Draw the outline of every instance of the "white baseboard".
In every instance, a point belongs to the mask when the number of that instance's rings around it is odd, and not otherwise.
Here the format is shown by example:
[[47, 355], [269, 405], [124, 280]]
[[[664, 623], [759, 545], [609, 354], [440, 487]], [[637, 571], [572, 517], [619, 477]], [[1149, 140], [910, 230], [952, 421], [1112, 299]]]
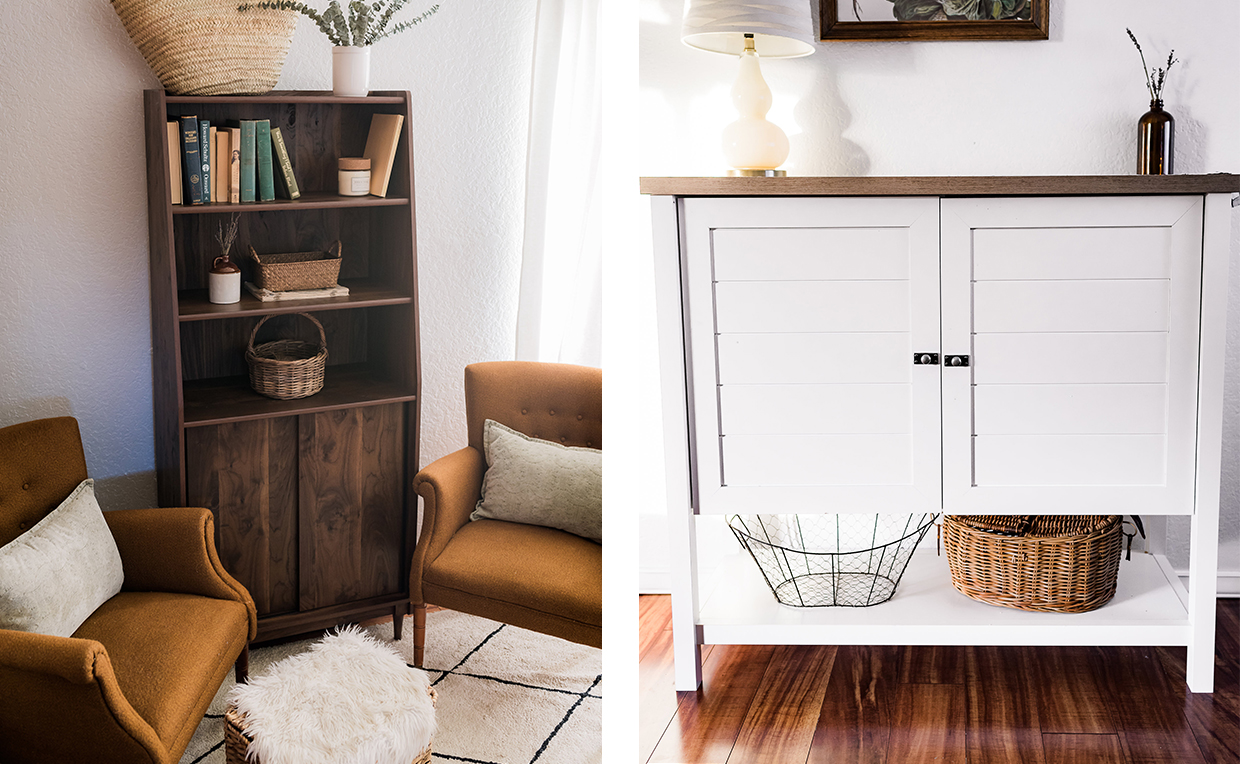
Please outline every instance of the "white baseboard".
[[[1217, 581], [1217, 597], [1235, 597], [1240, 598], [1240, 570], [1224, 571], [1220, 570], [1218, 574]], [[1188, 583], [1188, 570], [1176, 568], [1176, 572], [1187, 589]]]
[[668, 594], [672, 591], [670, 569], [664, 568], [640, 568], [639, 573], [639, 594]]

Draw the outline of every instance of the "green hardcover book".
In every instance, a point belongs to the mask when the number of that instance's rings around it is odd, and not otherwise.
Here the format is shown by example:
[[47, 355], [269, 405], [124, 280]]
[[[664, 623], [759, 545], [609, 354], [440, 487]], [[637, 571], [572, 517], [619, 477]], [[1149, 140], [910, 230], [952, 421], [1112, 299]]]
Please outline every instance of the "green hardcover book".
[[239, 202], [244, 203], [251, 203], [257, 201], [256, 190], [256, 120], [229, 120], [226, 124], [240, 130], [239, 155]]
[[201, 164], [201, 176], [203, 185], [202, 200], [204, 204], [212, 202], [211, 181], [212, 143], [210, 139], [210, 120], [200, 119], [198, 125], [200, 154]]
[[256, 156], [258, 201], [263, 202], [273, 201], [275, 197], [274, 186], [274, 171], [272, 157], [272, 146], [270, 126], [270, 120], [255, 120], [255, 150]]
[[184, 172], [184, 191], [183, 198], [185, 203], [192, 204], [202, 204], [202, 184], [198, 121], [196, 115], [180, 117], [181, 144]]
[[275, 163], [279, 168], [276, 174], [276, 191], [281, 197], [292, 200], [300, 197], [300, 192], [281, 131], [280, 127], [272, 127], [270, 131]]

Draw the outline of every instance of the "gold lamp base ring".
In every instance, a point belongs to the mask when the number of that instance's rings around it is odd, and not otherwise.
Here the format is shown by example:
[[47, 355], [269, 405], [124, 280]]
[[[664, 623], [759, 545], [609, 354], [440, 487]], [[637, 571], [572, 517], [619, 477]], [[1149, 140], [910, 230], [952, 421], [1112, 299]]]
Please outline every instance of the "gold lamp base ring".
[[732, 177], [786, 177], [788, 173], [784, 170], [772, 169], [731, 169], [727, 171], [727, 176]]

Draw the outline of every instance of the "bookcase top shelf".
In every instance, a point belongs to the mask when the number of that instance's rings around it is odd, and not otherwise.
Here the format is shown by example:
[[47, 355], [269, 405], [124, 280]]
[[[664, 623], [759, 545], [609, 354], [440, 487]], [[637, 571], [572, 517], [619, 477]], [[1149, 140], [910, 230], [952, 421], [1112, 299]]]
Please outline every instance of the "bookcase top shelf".
[[171, 206], [172, 214], [177, 215], [261, 211], [284, 211], [335, 208], [348, 208], [386, 206], [409, 206], [409, 198], [400, 196], [378, 197], [370, 196], [354, 197], [342, 196], [332, 193], [303, 193], [298, 200], [278, 199], [266, 202], [228, 203], [211, 203], [195, 205], [176, 204]]
[[333, 96], [331, 91], [272, 91], [262, 95], [241, 95], [197, 96], [165, 94], [165, 101], [170, 104], [181, 103], [185, 104], [226, 103], [233, 104], [256, 103], [317, 103], [345, 105], [350, 104], [404, 104], [408, 97], [407, 91], [371, 91], [371, 95], [364, 97], [341, 97]]

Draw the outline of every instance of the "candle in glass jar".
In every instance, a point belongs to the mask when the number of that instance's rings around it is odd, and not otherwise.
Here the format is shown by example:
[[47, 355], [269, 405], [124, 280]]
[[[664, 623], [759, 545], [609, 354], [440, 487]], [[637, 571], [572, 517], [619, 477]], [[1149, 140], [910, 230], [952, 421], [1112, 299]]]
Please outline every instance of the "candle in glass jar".
[[340, 157], [338, 161], [339, 194], [347, 196], [364, 196], [370, 194], [370, 170], [371, 160], [367, 158], [358, 158]]

